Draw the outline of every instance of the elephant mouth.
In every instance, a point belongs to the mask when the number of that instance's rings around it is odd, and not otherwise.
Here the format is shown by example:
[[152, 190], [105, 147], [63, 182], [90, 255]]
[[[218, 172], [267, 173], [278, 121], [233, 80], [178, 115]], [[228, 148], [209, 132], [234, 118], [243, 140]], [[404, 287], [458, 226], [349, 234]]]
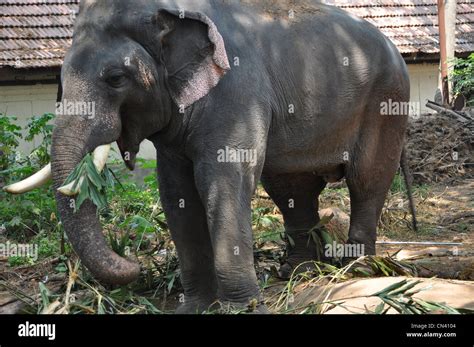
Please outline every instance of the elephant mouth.
[[122, 134], [117, 140], [116, 142], [120, 151], [123, 160], [127, 168], [132, 171], [135, 169], [136, 163], [136, 159], [139, 149], [139, 144], [132, 143], [131, 141], [127, 141], [125, 137]]

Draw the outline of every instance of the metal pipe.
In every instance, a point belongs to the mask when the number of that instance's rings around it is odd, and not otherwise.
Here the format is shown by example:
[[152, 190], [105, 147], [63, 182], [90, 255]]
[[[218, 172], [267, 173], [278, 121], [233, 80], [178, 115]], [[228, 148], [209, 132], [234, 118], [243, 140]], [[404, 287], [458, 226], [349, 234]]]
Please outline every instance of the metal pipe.
[[443, 242], [434, 242], [426, 241], [414, 242], [394, 241], [378, 241], [375, 243], [382, 245], [423, 245], [444, 246], [461, 246], [464, 244], [463, 243]]

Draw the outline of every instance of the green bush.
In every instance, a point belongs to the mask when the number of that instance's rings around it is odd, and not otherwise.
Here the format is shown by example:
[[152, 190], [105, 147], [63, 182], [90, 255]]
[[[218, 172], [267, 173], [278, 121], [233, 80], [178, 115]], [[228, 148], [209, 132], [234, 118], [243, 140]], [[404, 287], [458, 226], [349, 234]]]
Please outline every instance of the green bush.
[[474, 52], [468, 58], [464, 59], [455, 59], [454, 64], [454, 71], [452, 75], [452, 80], [454, 84], [454, 94], [457, 95], [462, 94], [466, 97], [468, 106], [474, 106]]
[[31, 142], [38, 136], [41, 136], [42, 140], [40, 145], [38, 146], [31, 152], [30, 157], [37, 161], [37, 164], [42, 167], [50, 162], [50, 150], [52, 139], [53, 126], [50, 122], [55, 118], [54, 114], [48, 113], [41, 116], [34, 116], [29, 122], [26, 127], [27, 132], [27, 136], [25, 138], [26, 141]]
[[[24, 129], [25, 134], [24, 139], [28, 142], [32, 142], [39, 136], [43, 137], [41, 143], [27, 157], [18, 151], [19, 142], [23, 137], [21, 127], [14, 123], [18, 118], [0, 114], [0, 150], [2, 154], [0, 158], [0, 176], [4, 184], [9, 184], [25, 178], [37, 171], [50, 161], [49, 153], [51, 141], [52, 127], [49, 123], [54, 118], [52, 114], [32, 117]], [[0, 225], [6, 229], [8, 236], [20, 242], [25, 242], [33, 235], [37, 235], [43, 232], [50, 232], [55, 230], [57, 226], [55, 201], [50, 187], [46, 186], [20, 196], [10, 195], [0, 190]]]
[[50, 162], [50, 150], [53, 126], [49, 123], [54, 119], [54, 114], [45, 114], [41, 116], [35, 116], [31, 118], [25, 128], [23, 129], [26, 135], [23, 139], [27, 142], [33, 142], [36, 138], [41, 137], [41, 144], [35, 148], [27, 157], [18, 151], [19, 142], [23, 137], [21, 127], [13, 122], [17, 121], [17, 117], [7, 116], [0, 114], [0, 176], [5, 181], [17, 181], [27, 177]]
[[0, 193], [0, 220], [7, 232], [9, 236], [14, 238], [19, 241], [25, 241], [30, 237], [44, 231], [48, 232], [54, 230], [57, 224], [56, 215], [56, 205], [51, 190], [46, 188], [42, 188], [19, 196], [10, 195], [2, 191]]
[[144, 184], [140, 185], [127, 179], [127, 174], [118, 175], [120, 184], [116, 184], [112, 189], [107, 189], [108, 208], [103, 211], [102, 216], [105, 225], [116, 226], [123, 234], [109, 235], [109, 239], [113, 249], [119, 253], [123, 252], [125, 247], [131, 248], [135, 253], [145, 248], [149, 245], [150, 239], [155, 238], [161, 239], [168, 237], [167, 230], [167, 226], [163, 210], [161, 206], [155, 171], [156, 167], [156, 161], [137, 160], [137, 163], [144, 169], [153, 169], [154, 172], [144, 178]]
[[15, 117], [11, 117], [0, 114], [0, 171], [7, 170], [10, 162], [15, 161], [16, 149], [19, 145], [19, 141], [22, 137], [21, 131], [21, 127], [13, 123], [18, 119]]

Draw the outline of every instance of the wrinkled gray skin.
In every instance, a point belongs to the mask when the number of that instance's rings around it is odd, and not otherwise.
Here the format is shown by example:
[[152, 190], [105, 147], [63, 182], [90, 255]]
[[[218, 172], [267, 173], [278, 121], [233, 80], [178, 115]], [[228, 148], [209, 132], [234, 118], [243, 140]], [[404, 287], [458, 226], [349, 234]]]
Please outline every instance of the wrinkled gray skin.
[[[69, 101], [95, 101], [97, 115], [93, 120], [79, 115], [59, 117], [53, 138], [52, 165], [55, 186], [59, 187], [84, 155], [100, 145], [117, 141], [127, 165], [132, 168], [141, 142], [148, 138], [156, 145], [161, 199], [179, 256], [186, 301], [177, 311], [183, 313], [200, 312], [217, 299], [237, 305], [247, 305], [251, 299], [261, 300], [253, 260], [251, 218], [251, 199], [259, 179], [283, 213], [287, 232], [295, 242], [281, 271], [284, 276], [299, 262], [315, 258], [316, 254], [306, 232], [318, 222], [318, 196], [327, 183], [346, 178], [351, 198], [350, 242], [364, 244], [367, 255], [375, 253], [376, 228], [385, 197], [400, 162], [408, 116], [381, 116], [380, 109], [383, 101], [409, 101], [409, 83], [405, 64], [397, 49], [373, 26], [338, 9], [307, 0], [305, 6], [296, 6], [293, 19], [288, 18], [288, 7], [274, 8], [271, 1], [216, 1], [83, 0], [75, 29], [73, 44], [65, 60], [62, 72], [63, 98]], [[139, 275], [139, 266], [116, 255], [107, 246], [93, 205], [87, 201], [75, 215], [70, 208], [70, 199], [57, 194], [60, 214], [70, 241], [83, 262], [98, 279], [112, 284], [126, 284]], [[227, 148], [256, 150], [256, 163], [218, 162], [218, 150]], [[179, 19], [177, 9], [185, 10], [185, 19]]]

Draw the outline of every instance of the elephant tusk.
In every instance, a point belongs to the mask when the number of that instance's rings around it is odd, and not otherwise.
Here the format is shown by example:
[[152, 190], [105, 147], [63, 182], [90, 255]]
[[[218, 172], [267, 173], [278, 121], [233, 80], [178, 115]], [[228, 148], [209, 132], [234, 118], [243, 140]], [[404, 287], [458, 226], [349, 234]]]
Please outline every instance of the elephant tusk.
[[[94, 150], [92, 155], [94, 164], [98, 172], [102, 172], [105, 166], [111, 148], [111, 144], [100, 146]], [[64, 195], [69, 196], [74, 196], [80, 193], [80, 188], [82, 184], [84, 178], [82, 176], [78, 182], [74, 181], [62, 187], [58, 188], [58, 191]]]
[[3, 190], [11, 194], [21, 194], [26, 193], [40, 187], [45, 184], [50, 180], [52, 176], [51, 169], [51, 164], [49, 164], [33, 175], [26, 179], [14, 184], [4, 187]]

